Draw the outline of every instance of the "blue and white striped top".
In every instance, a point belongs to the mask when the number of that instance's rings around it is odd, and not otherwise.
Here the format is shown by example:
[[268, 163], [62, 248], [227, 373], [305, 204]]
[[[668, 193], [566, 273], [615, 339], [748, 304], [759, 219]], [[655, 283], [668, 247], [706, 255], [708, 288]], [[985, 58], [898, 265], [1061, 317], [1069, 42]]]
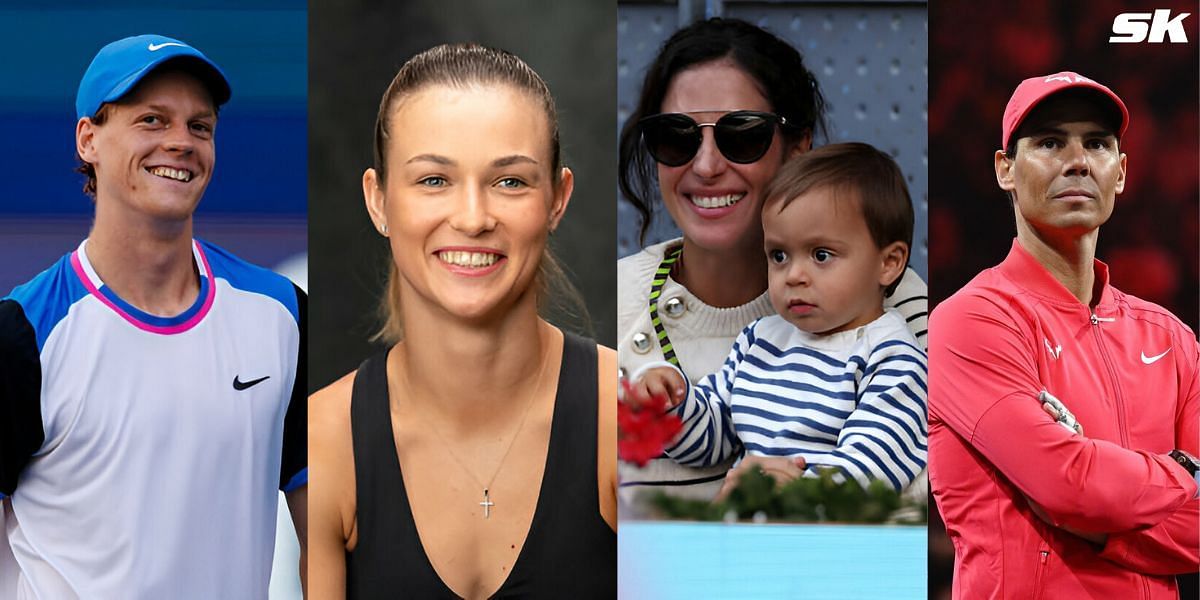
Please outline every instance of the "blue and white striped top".
[[679, 463], [690, 466], [710, 466], [742, 452], [764, 456], [804, 457], [813, 475], [816, 467], [835, 467], [865, 487], [873, 479], [884, 480], [900, 491], [925, 467], [927, 454], [927, 359], [900, 314], [892, 310], [861, 328], [829, 335], [813, 335], [800, 330], [776, 314], [754, 321], [741, 332], [721, 370], [689, 387], [687, 398], [675, 409], [684, 422], [683, 432], [665, 451]]

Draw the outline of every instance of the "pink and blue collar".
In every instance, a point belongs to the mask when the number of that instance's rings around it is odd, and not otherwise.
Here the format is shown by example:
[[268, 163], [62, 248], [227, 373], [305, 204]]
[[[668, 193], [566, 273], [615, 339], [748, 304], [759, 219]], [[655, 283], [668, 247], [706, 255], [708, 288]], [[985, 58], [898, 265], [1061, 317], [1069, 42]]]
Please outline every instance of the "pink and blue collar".
[[213, 305], [216, 287], [211, 280], [209, 263], [200, 244], [193, 239], [192, 243], [194, 259], [200, 274], [200, 289], [196, 301], [187, 309], [178, 315], [170, 317], [162, 317], [146, 313], [125, 301], [103, 283], [91, 265], [86, 253], [86, 239], [70, 257], [73, 269], [88, 292], [132, 325], [147, 332], [164, 335], [178, 334], [189, 330], [201, 322]]

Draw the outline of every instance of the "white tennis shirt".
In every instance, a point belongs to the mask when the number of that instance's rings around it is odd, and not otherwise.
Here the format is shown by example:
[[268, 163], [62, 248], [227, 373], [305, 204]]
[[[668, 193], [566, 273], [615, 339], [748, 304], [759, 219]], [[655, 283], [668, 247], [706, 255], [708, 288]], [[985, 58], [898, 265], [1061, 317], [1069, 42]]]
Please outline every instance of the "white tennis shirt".
[[175, 318], [148, 315], [118, 298], [99, 278], [87, 259], [85, 244], [0, 302], [0, 425], [0, 479], [6, 535], [16, 567], [0, 583], [0, 598], [70, 599], [147, 598], [266, 598], [272, 560], [278, 489], [289, 491], [307, 483], [302, 331], [305, 295], [287, 279], [245, 262], [212, 245], [196, 241], [192, 248], [201, 284], [197, 302]]

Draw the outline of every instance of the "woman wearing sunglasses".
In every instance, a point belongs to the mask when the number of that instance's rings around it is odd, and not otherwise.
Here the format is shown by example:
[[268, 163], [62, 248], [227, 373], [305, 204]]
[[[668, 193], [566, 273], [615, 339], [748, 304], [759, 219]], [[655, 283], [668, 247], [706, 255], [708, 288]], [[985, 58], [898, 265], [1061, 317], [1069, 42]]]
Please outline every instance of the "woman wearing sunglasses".
[[310, 460], [312, 475], [308, 592], [315, 598], [616, 597], [615, 353], [588, 340], [564, 333], [539, 317], [538, 308], [546, 290], [567, 284], [547, 251], [547, 238], [560, 222], [574, 188], [572, 172], [561, 165], [556, 108], [545, 82], [522, 60], [504, 51], [462, 44], [437, 46], [414, 57], [402, 67], [382, 99], [376, 124], [375, 165], [362, 176], [366, 207], [378, 231], [389, 242], [393, 264], [382, 309], [387, 321], [378, 336], [392, 346], [310, 399]]
[[[713, 18], [678, 30], [665, 44], [647, 71], [637, 107], [625, 123], [620, 139], [619, 188], [642, 216], [640, 238], [644, 242], [657, 195], [683, 237], [656, 244], [618, 262], [618, 347], [620, 368], [627, 374], [652, 361], [667, 360], [696, 380], [719, 369], [739, 332], [755, 319], [774, 313], [767, 295], [767, 268], [760, 211], [765, 187], [786, 159], [809, 150], [818, 131], [823, 132], [826, 106], [816, 80], [795, 48], [770, 33], [740, 20]], [[729, 464], [703, 470], [681, 467], [668, 458], [660, 458], [639, 469], [622, 463], [622, 490], [627, 499], [650, 489], [709, 500], [719, 492]], [[924, 345], [927, 304], [925, 283], [909, 268], [884, 306], [899, 309], [920, 342]], [[757, 464], [783, 480], [801, 472], [787, 458], [753, 458], [741, 462], [739, 470]]]

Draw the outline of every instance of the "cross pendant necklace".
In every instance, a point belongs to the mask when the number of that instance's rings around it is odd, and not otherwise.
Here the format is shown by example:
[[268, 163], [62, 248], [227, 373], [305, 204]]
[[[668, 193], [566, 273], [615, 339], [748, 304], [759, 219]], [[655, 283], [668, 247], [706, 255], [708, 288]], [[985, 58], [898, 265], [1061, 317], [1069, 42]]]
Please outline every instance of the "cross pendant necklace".
[[[490, 518], [490, 509], [496, 504], [490, 500], [490, 487], [503, 467], [506, 459], [523, 428], [532, 406], [543, 386], [542, 380], [549, 362], [547, 353], [543, 353], [539, 370], [534, 380], [534, 388], [525, 404], [520, 420], [509, 439], [508, 444], [487, 484], [484, 484], [457, 454], [433, 422], [426, 418], [430, 429], [443, 445], [451, 458], [474, 480], [483, 488], [483, 501], [478, 503], [483, 509], [485, 519]], [[408, 389], [408, 380], [406, 375], [402, 383], [408, 396], [412, 394]]]
[[484, 515], [485, 519], [490, 517], [490, 507], [494, 506], [494, 502], [490, 501], [489, 491], [486, 487], [483, 492], [484, 494], [484, 500], [478, 504], [484, 508]]

